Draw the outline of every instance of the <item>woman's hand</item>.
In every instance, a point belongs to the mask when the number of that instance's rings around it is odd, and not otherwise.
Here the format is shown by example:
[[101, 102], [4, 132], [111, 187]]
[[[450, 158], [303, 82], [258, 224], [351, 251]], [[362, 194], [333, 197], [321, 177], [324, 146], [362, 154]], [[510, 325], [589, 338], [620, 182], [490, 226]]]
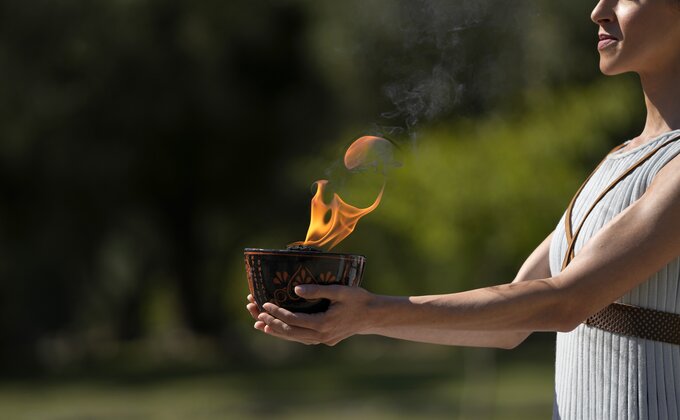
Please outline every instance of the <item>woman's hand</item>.
[[370, 305], [373, 295], [362, 288], [336, 285], [323, 285], [297, 285], [294, 292], [303, 298], [310, 299], [326, 298], [332, 302], [326, 312], [310, 314], [292, 312], [268, 302], [263, 305], [264, 312], [259, 311], [251, 295], [248, 296], [249, 303], [247, 309], [256, 321], [254, 327], [269, 335], [306, 344], [324, 344], [333, 346], [348, 337], [361, 332], [368, 327], [367, 309]]

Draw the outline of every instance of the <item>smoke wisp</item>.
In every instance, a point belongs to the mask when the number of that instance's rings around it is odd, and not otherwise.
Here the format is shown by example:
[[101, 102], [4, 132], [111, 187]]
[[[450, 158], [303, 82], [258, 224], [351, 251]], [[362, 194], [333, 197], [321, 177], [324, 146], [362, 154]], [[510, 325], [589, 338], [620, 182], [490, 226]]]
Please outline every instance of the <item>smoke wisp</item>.
[[457, 79], [457, 74], [465, 65], [461, 50], [461, 36], [469, 29], [474, 28], [482, 22], [487, 9], [487, 1], [467, 1], [420, 0], [401, 2], [398, 26], [402, 49], [388, 59], [386, 65], [393, 81], [383, 86], [382, 93], [392, 103], [393, 109], [380, 114], [380, 121], [373, 126], [373, 134], [391, 137], [407, 134], [415, 147], [416, 128], [420, 121], [432, 121], [448, 111], [459, 101], [465, 90], [465, 85]]

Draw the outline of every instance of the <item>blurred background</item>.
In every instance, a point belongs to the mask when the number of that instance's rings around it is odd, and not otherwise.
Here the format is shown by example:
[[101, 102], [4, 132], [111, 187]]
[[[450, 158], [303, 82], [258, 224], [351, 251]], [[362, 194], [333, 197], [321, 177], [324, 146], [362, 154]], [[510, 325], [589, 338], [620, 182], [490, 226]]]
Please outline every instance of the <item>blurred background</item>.
[[[535, 334], [515, 350], [467, 349], [401, 342], [377, 337], [354, 337], [333, 348], [293, 345], [257, 333], [245, 309], [247, 289], [242, 254], [243, 247], [279, 248], [305, 238], [314, 179], [340, 177], [338, 162], [349, 142], [363, 134], [386, 135], [400, 145], [402, 166], [390, 172], [381, 207], [360, 221], [355, 232], [334, 250], [368, 256], [364, 287], [382, 294], [446, 293], [511, 281], [524, 258], [553, 230], [574, 191], [604, 153], [640, 130], [644, 111], [635, 78], [604, 78], [597, 70], [596, 27], [589, 21], [590, 2], [471, 0], [309, 0], [217, 1], [110, 0], [105, 2], [1, 0], [0, 11], [0, 419], [205, 419], [270, 417], [293, 418], [392, 418], [525, 419], [550, 417], [552, 401], [554, 334]], [[352, 204], [367, 206], [375, 195], [374, 185], [337, 183], [337, 191]]]

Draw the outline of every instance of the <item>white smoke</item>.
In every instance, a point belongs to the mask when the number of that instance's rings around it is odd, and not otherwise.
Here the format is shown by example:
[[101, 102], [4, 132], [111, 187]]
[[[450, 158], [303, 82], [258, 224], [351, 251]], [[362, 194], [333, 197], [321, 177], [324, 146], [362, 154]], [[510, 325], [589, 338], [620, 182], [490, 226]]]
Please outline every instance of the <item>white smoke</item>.
[[449, 110], [458, 102], [465, 89], [465, 85], [457, 80], [456, 73], [464, 66], [457, 54], [461, 33], [476, 26], [482, 21], [488, 6], [488, 1], [450, 0], [408, 0], [400, 3], [401, 18], [399, 23], [403, 40], [403, 51], [399, 52], [400, 57], [394, 60], [397, 78], [383, 87], [383, 93], [395, 108], [380, 115], [381, 120], [374, 125], [373, 132], [377, 135], [388, 136], [399, 136], [407, 132], [415, 146], [417, 125], [422, 121], [432, 121]]

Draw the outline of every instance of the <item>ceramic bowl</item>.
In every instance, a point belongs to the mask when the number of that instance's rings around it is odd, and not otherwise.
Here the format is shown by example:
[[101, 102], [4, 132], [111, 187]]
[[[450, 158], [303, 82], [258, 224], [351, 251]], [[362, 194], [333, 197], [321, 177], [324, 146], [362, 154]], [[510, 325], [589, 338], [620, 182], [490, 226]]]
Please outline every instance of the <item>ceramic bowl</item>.
[[302, 284], [319, 284], [324, 285], [337, 284], [351, 286], [358, 286], [362, 280], [366, 257], [359, 255], [332, 253], [307, 250], [282, 250], [246, 248], [244, 252], [246, 272], [250, 291], [261, 311], [263, 303], [270, 302], [294, 312], [302, 312], [309, 313], [326, 311], [330, 302], [326, 299], [306, 300], [297, 295], [294, 291], [295, 286]]

